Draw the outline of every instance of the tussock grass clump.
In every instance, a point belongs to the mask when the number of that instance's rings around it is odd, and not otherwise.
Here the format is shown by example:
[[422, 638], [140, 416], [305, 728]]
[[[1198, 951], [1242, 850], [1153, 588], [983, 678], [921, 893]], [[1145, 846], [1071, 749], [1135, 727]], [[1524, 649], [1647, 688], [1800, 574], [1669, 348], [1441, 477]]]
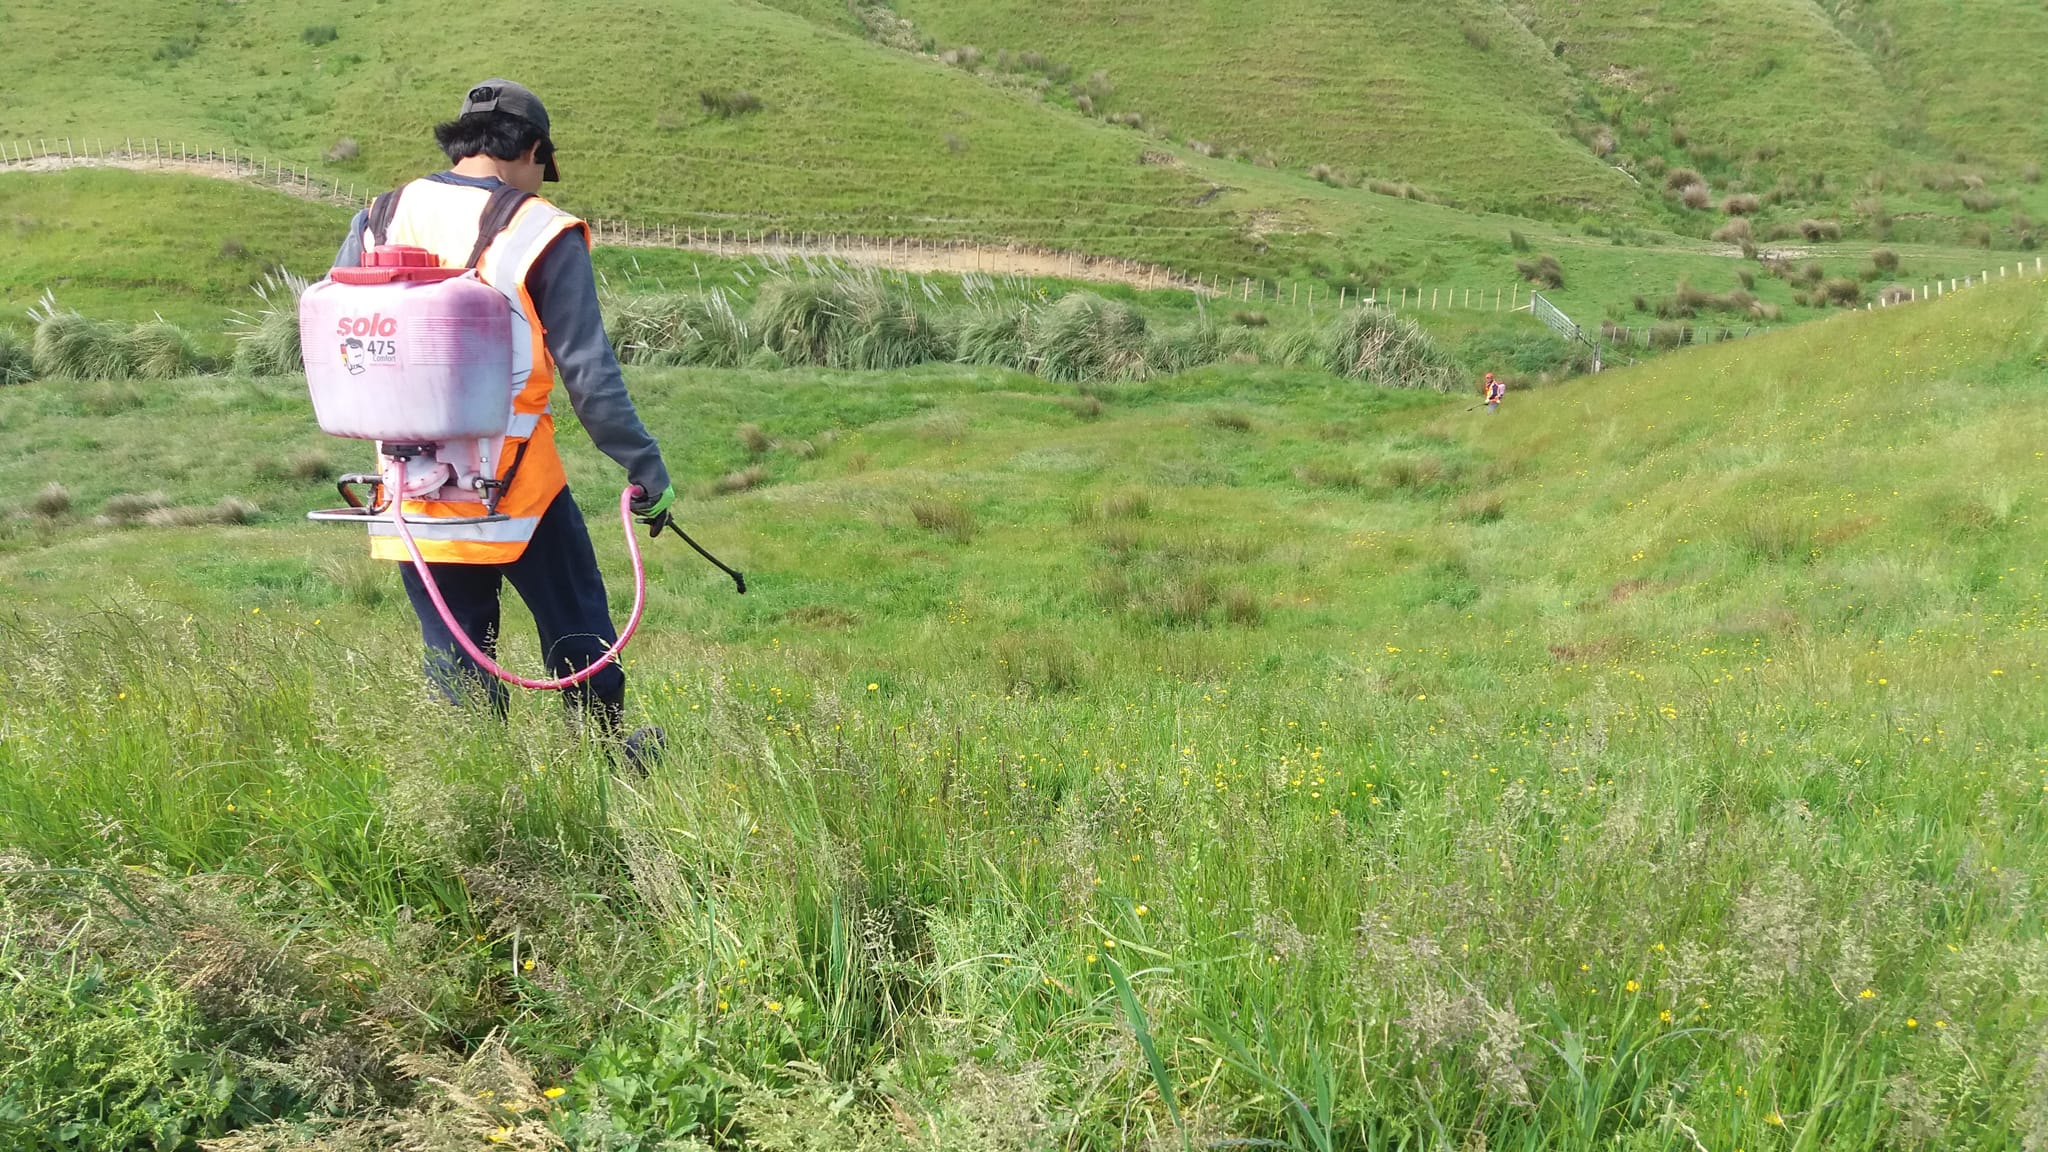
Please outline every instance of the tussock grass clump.
[[332, 163], [346, 163], [357, 159], [360, 154], [360, 146], [354, 138], [342, 138], [329, 148], [325, 154], [327, 160]]
[[267, 274], [254, 290], [260, 302], [255, 315], [239, 314], [232, 322], [238, 340], [233, 360], [237, 372], [252, 376], [279, 376], [303, 373], [303, 362], [298, 315], [298, 300], [311, 282], [304, 278], [284, 272]]
[[306, 26], [301, 32], [301, 40], [308, 45], [321, 46], [335, 42], [339, 35], [337, 26], [330, 24], [319, 24]]
[[112, 381], [129, 379], [134, 373], [133, 353], [126, 328], [116, 323], [88, 318], [74, 311], [59, 310], [53, 297], [48, 292], [29, 314], [35, 325], [30, 358], [37, 375], [62, 379]]
[[1526, 281], [1555, 289], [1562, 288], [1564, 284], [1564, 276], [1560, 263], [1553, 255], [1543, 254], [1532, 260], [1517, 261], [1515, 265], [1518, 275]]
[[1294, 474], [1298, 482], [1307, 487], [1351, 491], [1364, 487], [1367, 479], [1366, 474], [1356, 466], [1347, 463], [1327, 461], [1313, 461], [1295, 468]]
[[1842, 229], [1837, 220], [1804, 219], [1797, 226], [1799, 234], [1811, 242], [1833, 241], [1841, 239]]
[[139, 325], [128, 333], [129, 357], [133, 373], [138, 379], [167, 380], [197, 374], [205, 369], [205, 361], [192, 337], [181, 328], [160, 320]]
[[1256, 627], [1264, 622], [1265, 606], [1262, 600], [1250, 589], [1242, 585], [1232, 585], [1223, 592], [1221, 603], [1223, 618], [1231, 624], [1247, 627]]
[[621, 361], [629, 364], [737, 367], [744, 363], [754, 346], [747, 320], [736, 309], [733, 298], [725, 289], [715, 288], [703, 294], [675, 293], [638, 294], [614, 298], [607, 322], [616, 353]]
[[1254, 423], [1248, 414], [1234, 409], [1219, 408], [1211, 409], [1205, 413], [1206, 422], [1213, 427], [1227, 431], [1238, 432], [1250, 432]]
[[29, 502], [29, 509], [36, 516], [52, 519], [62, 516], [72, 508], [72, 499], [68, 490], [61, 482], [51, 481], [42, 488]]
[[1701, 173], [1689, 167], [1679, 167], [1668, 171], [1664, 178], [1664, 187], [1667, 193], [1675, 195], [1682, 194], [1686, 189], [1697, 186], [1704, 187], [1706, 182]]
[[832, 279], [775, 279], [763, 288], [750, 315], [749, 325], [758, 333], [762, 343], [789, 364], [855, 369], [888, 369], [952, 358], [952, 348], [944, 333], [907, 298], [873, 276], [848, 276]]
[[764, 466], [758, 464], [728, 473], [712, 483], [711, 490], [715, 495], [730, 495], [748, 491], [763, 484], [768, 476], [768, 471]]
[[252, 503], [237, 497], [229, 496], [212, 505], [198, 506], [175, 506], [155, 508], [142, 515], [141, 522], [148, 526], [162, 528], [193, 527], [211, 525], [240, 525], [252, 522], [261, 510]]
[[171, 506], [170, 498], [160, 490], [146, 493], [121, 493], [110, 498], [102, 505], [101, 517], [115, 526], [128, 526], [142, 522], [148, 515]]
[[1855, 279], [1847, 276], [1831, 278], [1821, 286], [1821, 294], [1827, 302], [1839, 305], [1848, 306], [1861, 303], [1863, 292], [1861, 283]]
[[1711, 203], [1711, 192], [1705, 184], [1692, 184], [1684, 188], [1679, 195], [1680, 202], [1689, 209], [1698, 211], [1707, 209]]
[[1204, 319], [1168, 328], [1150, 329], [1147, 338], [1148, 371], [1171, 374], [1231, 359], [1256, 360], [1258, 343], [1254, 334], [1242, 327], [1220, 327]]
[[1870, 256], [1873, 267], [1884, 273], [1894, 273], [1900, 268], [1900, 259], [1896, 251], [1886, 248], [1878, 248], [1871, 251]]
[[921, 498], [911, 502], [910, 510], [913, 520], [919, 527], [954, 543], [965, 544], [972, 540], [976, 531], [976, 519], [972, 508], [958, 500], [935, 498]]
[[1753, 230], [1749, 219], [1736, 216], [1725, 223], [1711, 235], [1716, 242], [1731, 243], [1747, 246], [1753, 244]]
[[1731, 216], [1745, 216], [1752, 215], [1761, 210], [1762, 206], [1760, 198], [1753, 194], [1744, 193], [1725, 197], [1721, 204], [1721, 209], [1724, 214]]
[[1417, 323], [1386, 309], [1368, 305], [1345, 312], [1320, 330], [1291, 329], [1278, 335], [1268, 347], [1268, 358], [1280, 363], [1317, 366], [1347, 379], [1363, 379], [1378, 386], [1450, 391], [1457, 387], [1461, 369]]
[[0, 387], [24, 384], [35, 378], [36, 374], [31, 346], [29, 341], [4, 328], [0, 328]]
[[1073, 292], [1036, 315], [1031, 342], [1031, 358], [1039, 376], [1058, 381], [1097, 380], [1141, 380], [1150, 374], [1146, 320], [1143, 313], [1130, 305], [1086, 292]]
[[765, 455], [772, 448], [772, 441], [760, 426], [750, 422], [739, 425], [736, 431], [736, 438], [748, 453], [755, 456]]
[[759, 112], [763, 107], [762, 101], [754, 94], [745, 90], [707, 89], [699, 91], [700, 105], [712, 116], [723, 119], [732, 119]]
[[1104, 405], [1099, 397], [1088, 394], [1058, 398], [1058, 403], [1079, 419], [1091, 421], [1100, 418], [1104, 411]]
[[2041, 183], [2043, 170], [2040, 163], [2029, 163], [2022, 172], [2021, 177], [2023, 182], [2031, 185]]
[[1032, 322], [1032, 312], [1029, 305], [1017, 303], [978, 305], [958, 321], [952, 336], [957, 358], [961, 363], [1006, 367], [1022, 370], [1029, 369]]

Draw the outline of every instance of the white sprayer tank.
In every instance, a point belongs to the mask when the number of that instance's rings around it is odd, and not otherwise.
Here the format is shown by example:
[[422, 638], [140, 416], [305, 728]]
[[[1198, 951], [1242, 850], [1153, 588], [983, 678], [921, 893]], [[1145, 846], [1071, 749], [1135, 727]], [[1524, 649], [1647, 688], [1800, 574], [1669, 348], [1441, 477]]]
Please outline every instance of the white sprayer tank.
[[335, 436], [395, 443], [429, 444], [503, 436], [513, 401], [511, 322], [507, 299], [467, 271], [441, 267], [430, 252], [393, 246], [371, 250], [362, 268], [337, 268], [302, 294], [299, 315], [303, 357], [316, 418], [322, 429]]

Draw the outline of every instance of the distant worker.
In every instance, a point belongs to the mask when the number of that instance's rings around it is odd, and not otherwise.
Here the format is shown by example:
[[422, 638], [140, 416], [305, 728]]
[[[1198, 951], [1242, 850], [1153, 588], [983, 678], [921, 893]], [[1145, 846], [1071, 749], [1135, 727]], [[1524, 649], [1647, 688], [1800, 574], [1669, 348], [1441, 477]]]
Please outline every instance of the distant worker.
[[1505, 385], [1492, 372], [1488, 372], [1485, 377], [1484, 399], [1489, 414], [1496, 413], [1505, 394]]
[[[603, 328], [586, 225], [538, 196], [542, 184], [559, 180], [548, 114], [534, 93], [519, 84], [492, 78], [468, 89], [456, 119], [436, 126], [433, 134], [452, 167], [382, 195], [355, 217], [335, 264], [360, 267], [366, 247], [410, 245], [431, 251], [444, 266], [474, 268], [482, 281], [505, 296], [512, 310], [516, 393], [496, 473], [503, 490], [496, 509], [510, 518], [492, 523], [434, 524], [473, 515], [474, 505], [407, 502], [412, 532], [455, 619], [487, 654], [495, 656], [502, 580], [509, 580], [534, 617], [549, 673], [561, 677], [593, 665], [617, 639], [604, 586], [582, 515], [571, 497], [556, 448], [549, 400], [558, 369], [576, 415], [593, 441], [643, 492], [631, 507], [643, 524], [664, 526], [675, 494], [659, 447], [638, 416]], [[507, 710], [507, 689], [466, 655], [442, 621], [391, 524], [372, 521], [372, 557], [401, 563], [402, 580], [422, 628], [428, 676], [444, 696], [457, 703], [481, 690], [500, 716]], [[574, 725], [596, 735], [641, 770], [660, 751], [663, 735], [652, 727], [623, 736], [625, 676], [615, 662], [564, 695]]]

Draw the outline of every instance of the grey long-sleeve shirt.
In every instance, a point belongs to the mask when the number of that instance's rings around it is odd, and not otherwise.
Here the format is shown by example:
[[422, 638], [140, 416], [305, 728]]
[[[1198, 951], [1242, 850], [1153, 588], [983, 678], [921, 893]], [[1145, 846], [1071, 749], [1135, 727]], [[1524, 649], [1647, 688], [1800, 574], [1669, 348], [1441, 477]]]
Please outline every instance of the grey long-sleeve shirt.
[[[658, 444], [644, 426], [625, 387], [621, 370], [605, 333], [587, 240], [574, 230], [555, 239], [529, 270], [525, 283], [544, 331], [544, 341], [570, 397], [572, 408], [595, 445], [622, 468], [650, 501], [668, 488], [670, 481]], [[360, 266], [368, 212], [358, 212], [335, 261], [337, 267]], [[495, 177], [468, 177], [446, 172], [427, 177], [440, 182], [489, 189], [501, 184]]]

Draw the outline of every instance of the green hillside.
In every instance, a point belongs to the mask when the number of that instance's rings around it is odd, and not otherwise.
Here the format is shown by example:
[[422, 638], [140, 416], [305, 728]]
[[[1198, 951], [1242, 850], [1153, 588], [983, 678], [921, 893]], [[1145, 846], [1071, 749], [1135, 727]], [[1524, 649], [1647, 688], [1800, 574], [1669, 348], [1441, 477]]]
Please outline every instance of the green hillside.
[[[753, 577], [742, 600], [682, 549], [653, 544], [649, 618], [632, 660], [635, 715], [667, 725], [679, 753], [648, 781], [618, 780], [565, 736], [550, 701], [522, 700], [509, 728], [467, 722], [416, 697], [414, 624], [390, 573], [364, 560], [359, 536], [297, 519], [355, 454], [318, 436], [294, 382], [215, 380], [123, 389], [51, 382], [3, 391], [0, 574], [12, 614], [0, 632], [0, 844], [58, 872], [0, 878], [6, 1060], [10, 1139], [63, 1112], [77, 1060], [130, 1060], [136, 1101], [87, 1124], [177, 1124], [194, 1133], [329, 1110], [324, 1147], [370, 1147], [435, 1131], [541, 1149], [540, 1127], [584, 1149], [655, 1134], [813, 1148], [996, 1147], [1020, 1131], [1087, 1146], [1252, 1140], [1320, 1146], [1649, 1146], [2016, 1149], [2029, 1126], [2042, 926], [2022, 886], [2043, 859], [2042, 407], [2048, 299], [2037, 282], [1833, 321], [1511, 397], [1505, 411], [1241, 366], [1099, 390], [1099, 417], [1064, 387], [978, 369], [856, 374], [636, 371], [632, 386], [688, 492], [684, 519]], [[569, 466], [623, 611], [610, 468], [568, 427]], [[204, 510], [230, 492], [262, 508], [246, 526], [119, 525], [150, 489], [170, 508]], [[99, 1048], [22, 1050], [17, 1037], [61, 1030]], [[752, 491], [716, 496], [716, 478], [753, 465]], [[524, 624], [511, 624], [510, 659], [536, 659]]]
[[1476, 207], [1571, 219], [1587, 212], [1626, 211], [1636, 198], [1631, 184], [1569, 135], [1564, 115], [1574, 97], [1572, 80], [1546, 48], [1497, 6], [1295, 0], [1249, 5], [1222, 0], [1170, 5], [1027, 2], [1023, 0], [905, 0], [897, 9], [943, 46], [974, 45], [996, 66], [998, 52], [1015, 60], [1032, 51], [1071, 71], [1084, 88], [1097, 70], [1107, 74], [1106, 96], [1092, 100], [1098, 113], [1139, 112], [1153, 130], [1299, 170], [1322, 163], [1350, 178], [1413, 182]]

